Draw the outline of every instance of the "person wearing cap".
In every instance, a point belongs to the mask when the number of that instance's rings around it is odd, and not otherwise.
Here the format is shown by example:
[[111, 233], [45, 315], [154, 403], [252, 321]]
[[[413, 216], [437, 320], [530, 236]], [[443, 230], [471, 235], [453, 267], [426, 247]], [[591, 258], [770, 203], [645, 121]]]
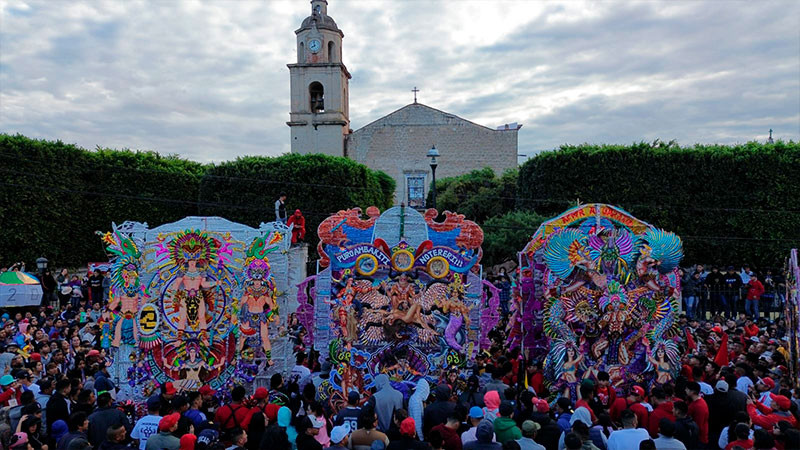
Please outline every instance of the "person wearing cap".
[[430, 448], [427, 444], [417, 439], [416, 424], [414, 419], [410, 417], [406, 417], [400, 424], [400, 434], [401, 438], [398, 440], [392, 440], [386, 448], [386, 450], [429, 450]]
[[312, 416], [305, 415], [300, 418], [296, 427], [296, 430], [298, 434], [296, 440], [297, 450], [322, 450], [323, 446], [315, 438], [319, 432], [323, 425], [323, 421]]
[[0, 406], [15, 406], [20, 403], [22, 391], [19, 388], [19, 382], [11, 375], [7, 374], [0, 377], [0, 387], [2, 387], [2, 392], [0, 392]]
[[172, 400], [178, 392], [173, 383], [171, 382], [165, 382], [161, 387], [160, 392], [158, 396], [161, 409], [160, 408], [159, 414], [163, 417], [168, 415], [172, 413]]
[[743, 284], [740, 275], [735, 270], [734, 266], [728, 266], [728, 271], [723, 276], [724, 289], [721, 295], [721, 300], [723, 308], [727, 310], [727, 317], [731, 318], [734, 317], [733, 312], [737, 309], [736, 304], [739, 297], [740, 290]]
[[288, 220], [287, 225], [292, 228], [291, 244], [295, 245], [304, 241], [306, 231], [305, 226], [305, 218], [302, 214], [301, 209], [296, 209], [294, 213]]
[[330, 437], [330, 441], [332, 445], [328, 448], [331, 450], [349, 450], [348, 445], [349, 441], [348, 440], [351, 430], [349, 424], [344, 424], [336, 426], [331, 430]]
[[461, 424], [460, 420], [455, 414], [451, 414], [447, 419], [445, 423], [435, 426], [431, 429], [431, 433], [436, 432], [440, 435], [443, 441], [443, 446], [444, 450], [462, 450], [462, 442], [458, 432], [457, 432]]
[[771, 430], [779, 422], [784, 420], [790, 423], [792, 427], [797, 427], [797, 420], [794, 415], [790, 412], [791, 402], [787, 397], [782, 395], [770, 394], [770, 406], [766, 406], [762, 402], [749, 399], [747, 405], [747, 412], [751, 419], [753, 424], [761, 427], [767, 430]]
[[499, 412], [499, 416], [493, 421], [495, 435], [497, 440], [500, 444], [505, 444], [505, 442], [518, 439], [522, 437], [521, 432], [512, 417], [513, 417], [514, 408], [512, 403], [506, 400], [500, 403]]
[[146, 446], [146, 450], [179, 450], [181, 440], [172, 433], [178, 428], [178, 422], [180, 418], [180, 414], [176, 413], [172, 413], [172, 414], [165, 416], [160, 420], [158, 428], [159, 432], [156, 434], [148, 437]]
[[202, 397], [202, 405], [199, 410], [208, 418], [214, 417], [218, 404], [216, 397], [215, 398], [216, 391], [206, 384], [203, 384], [198, 391]]
[[159, 415], [160, 405], [158, 397], [149, 397], [147, 401], [147, 406], [148, 414], [137, 421], [131, 433], [131, 438], [138, 442], [138, 446], [140, 450], [145, 450], [148, 438], [153, 435], [158, 433], [158, 427], [162, 417]]
[[[466, 444], [475, 440], [477, 440], [476, 434], [478, 425], [484, 420], [484, 412], [482, 408], [478, 406], [474, 406], [470, 408], [468, 415], [468, 420], [471, 425], [469, 429], [465, 431], [461, 434], [461, 438], [462, 444]], [[497, 442], [496, 441], [493, 434], [493, 442]]]
[[97, 399], [98, 409], [88, 416], [89, 424], [89, 429], [87, 435], [90, 443], [93, 447], [97, 447], [106, 437], [106, 433], [110, 425], [122, 424], [126, 430], [130, 430], [131, 428], [127, 415], [113, 406], [113, 400], [110, 394], [106, 392], [99, 395]]
[[195, 434], [186, 434], [181, 436], [179, 440], [180, 446], [180, 450], [195, 450], [195, 448], [198, 438]]
[[545, 450], [545, 447], [534, 440], [538, 431], [541, 429], [542, 426], [532, 420], [527, 420], [522, 423], [521, 428], [522, 438], [515, 440], [520, 447], [520, 450]]
[[764, 378], [759, 378], [756, 384], [756, 393], [758, 396], [758, 401], [767, 404], [771, 393], [775, 388], [776, 385], [773, 379], [769, 377], [762, 377]]
[[688, 382], [685, 389], [688, 406], [688, 413], [697, 425], [699, 429], [698, 441], [703, 445], [707, 445], [709, 441], [709, 410], [707, 404], [700, 394], [700, 385], [696, 382]]
[[[208, 428], [201, 431], [197, 436], [195, 446], [199, 449], [206, 449], [217, 443], [219, 439], [219, 434], [214, 429]], [[271, 447], [263, 447], [266, 449]]]
[[362, 409], [359, 405], [360, 401], [360, 394], [356, 391], [349, 391], [347, 399], [347, 406], [338, 412], [333, 423], [337, 426], [347, 423], [351, 431], [355, 431], [359, 428], [358, 424], [359, 416], [361, 415]]
[[350, 444], [354, 450], [368, 450], [375, 441], [380, 441], [387, 445], [389, 444], [389, 440], [386, 434], [376, 429], [377, 425], [377, 417], [370, 407], [361, 410], [361, 414], [358, 419], [358, 429], [351, 432], [350, 439]]
[[494, 442], [494, 427], [493, 422], [485, 419], [479, 423], [476, 432], [476, 440], [470, 442], [464, 445], [463, 450], [500, 450], [504, 447], [498, 442]]
[[618, 418], [622, 410], [629, 409], [635, 413], [637, 417], [637, 425], [642, 428], [647, 428], [649, 421], [649, 411], [642, 403], [646, 395], [644, 388], [634, 384], [630, 389], [628, 396], [624, 398], [618, 398], [610, 411], [612, 418]]

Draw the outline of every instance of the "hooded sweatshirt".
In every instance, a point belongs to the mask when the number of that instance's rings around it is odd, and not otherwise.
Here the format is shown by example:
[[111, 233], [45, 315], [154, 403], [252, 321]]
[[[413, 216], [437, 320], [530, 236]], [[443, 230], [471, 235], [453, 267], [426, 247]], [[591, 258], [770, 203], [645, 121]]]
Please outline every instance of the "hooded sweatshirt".
[[565, 449], [565, 444], [564, 442], [566, 433], [570, 432], [572, 426], [579, 421], [589, 426], [590, 438], [596, 447], [601, 448], [605, 448], [607, 444], [607, 439], [599, 428], [593, 428], [590, 411], [585, 407], [577, 407], [569, 419], [570, 430], [567, 430], [561, 433], [559, 440], [558, 449]]
[[520, 439], [522, 436], [521, 431], [514, 420], [510, 417], [501, 416], [496, 418], [493, 425], [497, 440], [499, 443], [503, 444], [508, 441]]
[[455, 403], [450, 401], [451, 390], [449, 386], [445, 384], [441, 384], [435, 387], [434, 392], [436, 397], [436, 401], [426, 407], [424, 413], [424, 417], [423, 430], [426, 435], [435, 426], [445, 423], [448, 417], [453, 414], [455, 407]]
[[414, 418], [418, 439], [423, 440], [423, 421], [424, 401], [430, 396], [430, 387], [428, 383], [425, 379], [420, 379], [417, 384], [415, 391], [409, 399], [408, 407], [409, 417]]
[[484, 402], [486, 406], [483, 408], [484, 414], [485, 419], [493, 422], [499, 414], [500, 399], [499, 395], [497, 391], [489, 391], [484, 394]]
[[292, 444], [292, 448], [296, 448], [296, 443], [297, 433], [294, 427], [290, 425], [292, 415], [291, 411], [288, 407], [282, 406], [278, 411], [278, 426], [285, 427], [289, 442]]
[[465, 444], [463, 448], [465, 450], [502, 450], [502, 445], [496, 442], [492, 442], [494, 435], [493, 423], [487, 420], [483, 420], [479, 424], [476, 431], [476, 440]]
[[388, 376], [384, 374], [380, 374], [375, 379], [376, 392], [373, 396], [375, 409], [378, 419], [378, 430], [384, 432], [388, 430], [392, 422], [392, 418], [394, 411], [403, 407], [403, 395], [391, 386]]

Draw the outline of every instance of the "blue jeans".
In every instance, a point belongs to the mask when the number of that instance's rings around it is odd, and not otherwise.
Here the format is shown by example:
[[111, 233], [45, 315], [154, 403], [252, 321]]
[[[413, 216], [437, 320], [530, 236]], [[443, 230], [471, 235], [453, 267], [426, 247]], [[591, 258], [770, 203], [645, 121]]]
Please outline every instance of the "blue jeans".
[[685, 298], [686, 304], [686, 311], [687, 317], [691, 319], [691, 318], [695, 317], [697, 309], [698, 302], [698, 298], [693, 295]]
[[749, 299], [746, 299], [745, 306], [745, 313], [752, 316], [756, 320], [759, 316], [759, 310], [758, 299], [753, 300]]
[[727, 318], [734, 318], [734, 312], [736, 297], [732, 295], [728, 294], [720, 294], [720, 312], [721, 314], [727, 311]]

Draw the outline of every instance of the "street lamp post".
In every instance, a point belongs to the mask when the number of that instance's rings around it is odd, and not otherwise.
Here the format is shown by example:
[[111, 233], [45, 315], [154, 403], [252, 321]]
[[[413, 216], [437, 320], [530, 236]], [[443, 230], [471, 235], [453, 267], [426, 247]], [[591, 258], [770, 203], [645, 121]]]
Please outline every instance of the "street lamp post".
[[438, 163], [436, 158], [440, 155], [434, 144], [428, 152], [426, 157], [430, 158], [430, 165], [432, 173], [432, 204], [431, 206], [434, 210], [436, 207], [436, 198], [437, 194], [436, 187], [436, 170]]

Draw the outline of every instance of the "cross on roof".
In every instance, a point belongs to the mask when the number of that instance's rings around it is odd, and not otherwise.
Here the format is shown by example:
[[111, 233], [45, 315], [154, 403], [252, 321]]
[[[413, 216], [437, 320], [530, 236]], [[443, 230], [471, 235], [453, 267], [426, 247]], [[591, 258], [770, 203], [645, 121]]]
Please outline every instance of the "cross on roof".
[[420, 90], [415, 86], [412, 90], [412, 91], [414, 94], [414, 104], [417, 104], [417, 94]]

